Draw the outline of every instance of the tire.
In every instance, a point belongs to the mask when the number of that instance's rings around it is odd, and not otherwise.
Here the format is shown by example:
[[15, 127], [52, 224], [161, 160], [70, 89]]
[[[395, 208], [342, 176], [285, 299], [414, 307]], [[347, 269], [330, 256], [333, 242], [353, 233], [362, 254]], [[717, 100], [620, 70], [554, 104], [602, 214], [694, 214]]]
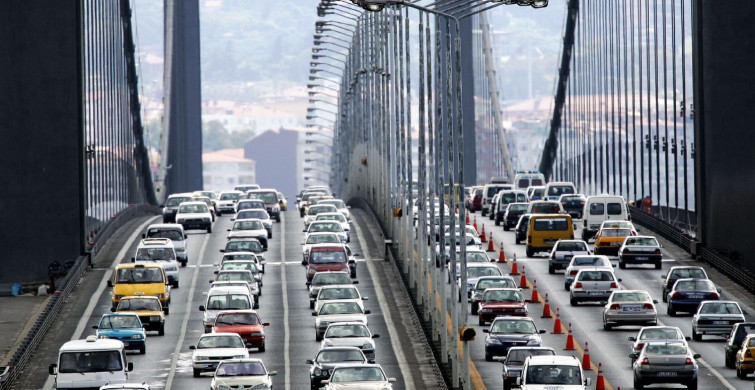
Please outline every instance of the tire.
[[526, 256], [529, 257], [533, 257], [535, 252], [534, 251], [531, 247], [527, 246], [526, 251]]
[[483, 216], [483, 217], [487, 215], [486, 211], [484, 210], [486, 209], [482, 209], [481, 212], [481, 216]]
[[273, 237], [272, 232], [268, 232], [267, 237], [269, 239]]
[[187, 260], [181, 262], [181, 267], [186, 267], [188, 262], [188, 258]]
[[733, 360], [731, 356], [728, 352], [725, 352], [725, 366], [728, 368], [735, 368], [735, 365]]
[[662, 300], [663, 302], [667, 302], [668, 301], [667, 296], [666, 290], [664, 289], [662, 289]]
[[281, 221], [280, 215], [279, 214], [276, 218], [276, 222], [280, 223]]
[[667, 314], [670, 316], [676, 316], [677, 313], [675, 309], [669, 304], [667, 306]]
[[471, 314], [474, 315], [478, 315], [478, 305], [472, 303], [471, 308]]
[[172, 285], [173, 285], [173, 288], [179, 288], [179, 281], [175, 280], [177, 281], [174, 281]]
[[485, 356], [485, 360], [489, 362], [489, 361], [493, 361], [492, 357], [493, 356], [486, 353]]
[[747, 374], [748, 373], [740, 368], [742, 367], [736, 367], [736, 374], [739, 379], [746, 379]]
[[158, 329], [158, 335], [163, 336], [165, 335], [165, 331], [164, 322], [163, 325], [162, 323]]
[[485, 325], [485, 321], [483, 320], [481, 316], [479, 317], [478, 318], [478, 324], [479, 326], [483, 326]]
[[515, 238], [515, 244], [519, 245], [520, 243], [521, 245], [521, 240], [519, 238]]
[[194, 369], [193, 372], [193, 377], [195, 378], [199, 378], [201, 374], [201, 371], [197, 369]]
[[692, 337], [694, 341], [702, 341], [702, 334], [697, 333], [695, 328], [693, 326], [692, 331]]
[[501, 222], [499, 218], [496, 217], [495, 220], [495, 226], [500, 226], [500, 222]]
[[634, 386], [635, 390], [644, 390], [644, 383], [635, 377], [634, 380]]
[[170, 310], [168, 306], [164, 307], [163, 310], [164, 314], [168, 315], [169, 313], [170, 315]]
[[570, 297], [570, 305], [573, 306], [578, 306], [578, 299], [577, 301], [574, 297]]
[[504, 380], [503, 385], [503, 390], [511, 390], [511, 385], [508, 381]]
[[570, 289], [570, 285], [569, 283], [565, 283], [564, 285], [564, 289], [565, 291], [569, 291]]
[[[555, 268], [551, 265], [549, 265], [548, 269], [548, 273], [550, 274], [554, 274], [556, 273]], [[566, 289], [568, 290], [569, 288], [567, 287]]]
[[584, 229], [581, 235], [583, 241], [587, 242], [589, 239], [588, 235], [584, 232]]
[[206, 230], [206, 232], [209, 233], [207, 234], [212, 233], [212, 227], [210, 226], [208, 226]]
[[662, 264], [659, 260], [659, 262], [655, 263], [655, 269], [660, 269], [662, 268]]
[[216, 216], [218, 217], [222, 216], [222, 210], [221, 212], [220, 210], [216, 212]]
[[315, 303], [311, 301], [310, 302], [310, 309], [314, 309]]
[[142, 346], [141, 348], [140, 346], [139, 353], [142, 354], [146, 354], [146, 346]]
[[612, 329], [612, 325], [608, 324], [604, 319], [603, 324], [603, 329], [606, 331], [611, 331]]
[[320, 336], [316, 333], [316, 338], [315, 338], [317, 342], [321, 342], [322, 341], [322, 337]]
[[510, 231], [510, 227], [506, 224], [504, 222], [503, 230], [506, 231]]
[[265, 352], [266, 348], [265, 349], [265, 344], [263, 344], [259, 347], [258, 351], [261, 352]]
[[619, 261], [619, 268], [622, 269], [626, 269], [626, 265], [624, 261], [620, 258]]
[[697, 379], [694, 380], [690, 382], [686, 385], [688, 389], [693, 390], [697, 390], [698, 388]]

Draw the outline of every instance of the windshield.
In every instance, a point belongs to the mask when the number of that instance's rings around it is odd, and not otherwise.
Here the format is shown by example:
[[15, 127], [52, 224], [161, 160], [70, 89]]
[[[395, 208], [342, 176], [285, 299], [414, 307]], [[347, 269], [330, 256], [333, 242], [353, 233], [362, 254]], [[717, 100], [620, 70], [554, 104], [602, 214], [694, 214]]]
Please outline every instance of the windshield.
[[694, 278], [699, 279], [708, 279], [705, 273], [702, 269], [694, 268], [689, 269], [677, 269], [672, 271], [669, 278], [678, 279]]
[[158, 299], [142, 298], [129, 298], [127, 299], [123, 299], [119, 302], [118, 307], [118, 311], [137, 311], [141, 310], [154, 311], [159, 311], [162, 309], [160, 303]]
[[316, 251], [310, 253], [309, 262], [312, 264], [339, 263], [346, 263], [346, 254], [342, 251]]
[[247, 295], [237, 294], [226, 294], [222, 295], [213, 295], [208, 298], [207, 306], [207, 310], [242, 310], [251, 309], [249, 298]]
[[234, 376], [263, 376], [268, 374], [261, 362], [221, 362], [216, 371], [215, 375], [223, 377]]
[[527, 206], [527, 204], [523, 203], [516, 203], [514, 204], [510, 204], [507, 209], [510, 212], [522, 212], [526, 210]]
[[[255, 263], [250, 261], [243, 262], [227, 262], [222, 264], [220, 271], [229, 270], [248, 270], [252, 272], [252, 274], [257, 274], [258, 270]], [[240, 280], [239, 278], [235, 280]]]
[[237, 219], [257, 219], [264, 220], [269, 219], [269, 216], [265, 210], [259, 209], [249, 209], [245, 210], [237, 212]]
[[312, 285], [342, 284], [350, 284], [351, 280], [348, 274], [342, 273], [319, 273], [314, 276], [312, 281]]
[[237, 201], [240, 196], [240, 194], [238, 193], [222, 193], [219, 199], [222, 200], [232, 200]]
[[643, 330], [639, 338], [641, 340], [662, 340], [666, 339], [673, 340], [682, 340], [683, 338], [678, 329], [672, 328], [651, 328]]
[[377, 367], [343, 367], [335, 369], [329, 381], [336, 383], [347, 382], [379, 381], [385, 381], [386, 379], [381, 369]]
[[311, 232], [343, 232], [343, 229], [340, 223], [332, 222], [318, 222], [310, 224], [308, 231]]
[[626, 237], [631, 235], [631, 230], [627, 229], [602, 229], [601, 232], [601, 236], [606, 237]]
[[241, 339], [239, 335], [231, 336], [219, 335], [217, 336], [209, 336], [201, 337], [196, 347], [197, 349], [218, 348], [245, 348], [245, 346]]
[[586, 266], [590, 265], [597, 266], [607, 266], [605, 258], [599, 257], [594, 257], [588, 256], [582, 257], [578, 257], [574, 256], [572, 266]]
[[318, 297], [319, 300], [325, 300], [348, 299], [359, 299], [359, 295], [355, 287], [351, 287], [349, 288], [324, 288], [320, 290]]
[[182, 204], [179, 208], [179, 213], [208, 213], [207, 205], [203, 204]]
[[583, 242], [566, 242], [562, 241], [557, 243], [556, 251], [588, 251], [587, 245]]
[[239, 251], [241, 252], [246, 251], [258, 253], [263, 252], [263, 248], [259, 241], [255, 240], [246, 240], [242, 241], [229, 241], [226, 245], [225, 252], [235, 252]]
[[331, 212], [337, 212], [337, 210], [335, 206], [326, 204], [324, 205], [318, 204], [318, 205], [310, 207], [308, 211], [308, 215], [312, 216], [316, 215], [320, 213]]
[[116, 279], [116, 283], [133, 284], [158, 283], [164, 283], [163, 273], [162, 273], [160, 268], [154, 267], [147, 268], [123, 268], [117, 270]]
[[620, 292], [614, 293], [612, 301], [629, 302], [647, 302], [651, 301], [650, 297], [647, 293], [643, 292]]
[[[534, 231], [562, 231], [569, 230], [569, 226], [566, 218], [539, 218], [535, 219], [534, 226]], [[536, 213], [537, 211], [532, 210]]]
[[538, 203], [533, 205], [532, 209], [532, 213], [539, 213], [543, 214], [552, 213], [556, 213], [560, 212], [559, 204], [555, 203]]
[[673, 290], [678, 291], [716, 291], [715, 285], [709, 280], [680, 280], [674, 286]]
[[255, 260], [256, 262], [257, 258], [254, 253], [247, 253], [245, 254], [227, 254], [223, 256], [222, 262], [228, 261], [231, 260]]
[[513, 280], [507, 279], [496, 279], [494, 280], [482, 280], [478, 282], [477, 289], [480, 290], [484, 290], [488, 288], [500, 288], [498, 287], [507, 288], [517, 288]]
[[548, 189], [548, 196], [558, 196], [566, 194], [573, 194], [575, 189], [571, 186], [567, 185], [561, 185], [559, 186], [549, 186]]
[[494, 290], [492, 291], [487, 291], [483, 294], [482, 301], [485, 302], [524, 302], [523, 298], [519, 292], [514, 290]]
[[668, 355], [683, 355], [687, 354], [687, 349], [685, 346], [677, 344], [648, 344], [645, 348], [645, 354]]
[[538, 332], [533, 322], [529, 320], [496, 320], [491, 326], [491, 333], [518, 334], [534, 334]]
[[251, 282], [253, 279], [253, 275], [249, 272], [237, 272], [235, 271], [231, 272], [227, 272], [221, 271], [217, 276], [216, 281], [244, 281]]
[[368, 331], [366, 326], [362, 325], [331, 325], [327, 330], [325, 334], [325, 338], [334, 338], [357, 337], [370, 337], [369, 331]]
[[337, 209], [343, 209], [347, 208], [343, 201], [339, 200], [328, 200], [320, 203], [321, 204], [330, 204], [334, 205]]
[[137, 328], [141, 328], [142, 326], [141, 322], [137, 316], [133, 315], [112, 315], [103, 317], [99, 325], [99, 329], [114, 329]]
[[614, 281], [613, 273], [606, 271], [586, 271], [582, 270], [578, 275], [576, 279], [579, 281]]
[[144, 247], [136, 249], [137, 251], [135, 259], [138, 260], [176, 260], [175, 251], [169, 248], [159, 248]]
[[324, 220], [331, 220], [341, 222], [346, 222], [344, 215], [339, 213], [335, 214], [326, 214], [320, 213], [322, 214], [318, 214], [315, 220], [319, 221]]
[[147, 238], [165, 238], [169, 239], [173, 241], [182, 241], [184, 238], [180, 231], [176, 229], [149, 229], [147, 233]]
[[478, 278], [482, 276], [501, 276], [501, 270], [496, 267], [471, 267], [467, 269], [467, 278]]
[[508, 353], [506, 361], [507, 364], [515, 364], [517, 363], [522, 364], [527, 357], [532, 356], [542, 356], [555, 355], [554, 351], [549, 349], [513, 349]]
[[277, 193], [275, 192], [253, 192], [249, 194], [249, 198], [252, 199], [259, 199], [263, 201], [264, 203], [268, 204], [277, 203], [278, 201]]
[[330, 303], [325, 303], [321, 308], [319, 314], [322, 315], [353, 314], [361, 314], [362, 311], [358, 304], [354, 302], [334, 302]]
[[340, 243], [340, 239], [334, 234], [312, 234], [307, 237], [306, 244], [332, 243]]
[[707, 303], [702, 306], [699, 311], [700, 314], [741, 314], [741, 311], [738, 305], [734, 303], [722, 302], [710, 302], [712, 303]]
[[259, 318], [256, 314], [252, 313], [227, 313], [223, 314], [219, 314], [216, 318], [215, 326], [226, 325], [256, 325], [260, 324]]
[[77, 373], [117, 371], [123, 371], [123, 366], [120, 351], [97, 351], [75, 352], [68, 352], [60, 354], [60, 361], [58, 369], [58, 373]]
[[236, 221], [233, 226], [232, 230], [263, 230], [264, 226], [262, 225], [261, 221], [257, 220], [252, 220], [250, 221], [246, 220], [244, 221]]
[[190, 197], [172, 197], [174, 198], [169, 198], [166, 203], [166, 207], [175, 207], [180, 205], [180, 203], [190, 201], [193, 199]]
[[468, 263], [485, 263], [490, 262], [489, 257], [488, 259], [487, 254], [480, 252], [466, 252], [466, 259]]
[[318, 357], [314, 360], [321, 363], [344, 362], [348, 362], [352, 361], [357, 362], [364, 362], [364, 356], [360, 351], [356, 350], [322, 350], [317, 356]]
[[650, 237], [630, 237], [626, 239], [626, 245], [651, 246], [658, 246], [657, 242], [654, 238]]
[[265, 209], [264, 203], [260, 201], [240, 201], [237, 206], [237, 210], [262, 209]]
[[526, 382], [528, 385], [535, 384], [547, 384], [576, 385], [582, 385], [580, 367], [575, 365], [530, 365], [527, 370], [526, 378]]

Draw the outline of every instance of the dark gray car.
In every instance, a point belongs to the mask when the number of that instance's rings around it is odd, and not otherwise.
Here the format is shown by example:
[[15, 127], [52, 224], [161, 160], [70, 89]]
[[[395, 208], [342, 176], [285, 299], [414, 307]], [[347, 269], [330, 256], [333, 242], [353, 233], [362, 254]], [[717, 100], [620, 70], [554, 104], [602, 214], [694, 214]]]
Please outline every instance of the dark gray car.
[[630, 354], [633, 359], [636, 355], [636, 360], [633, 365], [634, 381], [634, 389], [643, 390], [645, 385], [660, 383], [675, 383], [686, 385], [688, 389], [696, 390], [698, 369], [696, 359], [700, 358], [699, 354], [692, 354], [686, 345], [661, 342], [649, 342], [639, 354]]

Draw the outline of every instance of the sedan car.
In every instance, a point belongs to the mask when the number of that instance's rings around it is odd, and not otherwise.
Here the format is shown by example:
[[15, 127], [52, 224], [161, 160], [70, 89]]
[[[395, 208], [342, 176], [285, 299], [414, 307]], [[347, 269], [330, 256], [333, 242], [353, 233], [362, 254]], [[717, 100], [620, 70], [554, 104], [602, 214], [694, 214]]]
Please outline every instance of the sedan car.
[[[475, 263], [467, 265], [467, 280], [466, 293], [468, 297], [472, 289], [476, 285], [477, 281], [480, 277], [491, 276], [503, 276], [501, 270], [494, 264], [487, 263], [481, 264], [474, 264]], [[459, 283], [462, 281], [459, 279]]]
[[709, 279], [678, 279], [671, 289], [668, 293], [666, 298], [667, 304], [667, 314], [674, 317], [679, 311], [691, 313], [696, 312], [698, 307], [702, 301], [711, 300], [717, 300], [721, 297], [716, 286]]
[[360, 305], [355, 302], [345, 301], [325, 302], [318, 311], [312, 312], [312, 315], [316, 317], [315, 321], [316, 341], [322, 341], [323, 336], [327, 328], [331, 323], [338, 322], [359, 322], [368, 325], [367, 314], [370, 314], [370, 310], [363, 310]]
[[259, 352], [265, 352], [265, 336], [264, 327], [270, 325], [266, 322], [261, 322], [257, 312], [253, 310], [230, 310], [218, 312], [212, 331], [214, 333], [236, 333], [252, 348], [258, 348]]
[[528, 317], [497, 317], [488, 329], [483, 329], [483, 332], [488, 334], [485, 341], [485, 357], [486, 361], [492, 361], [494, 356], [503, 356], [507, 355], [509, 348], [516, 346], [542, 346], [542, 340], [540, 334], [546, 333], [545, 329], [538, 330], [532, 318]]
[[120, 299], [118, 306], [111, 311], [122, 314], [127, 313], [134, 314], [138, 316], [145, 330], [157, 331], [160, 336], [164, 335], [165, 323], [165, 312], [158, 297], [152, 296], [127, 296]]
[[582, 218], [583, 209], [586, 202], [586, 197], [581, 194], [565, 194], [560, 196], [559, 201], [561, 203], [564, 210], [565, 211], [574, 218]]
[[696, 359], [701, 358], [699, 354], [692, 354], [689, 348], [683, 344], [658, 342], [648, 342], [639, 354], [634, 353], [629, 356], [635, 359], [633, 366], [634, 389], [643, 390], [646, 385], [660, 383], [676, 383], [686, 385], [688, 389], [697, 389], [697, 381], [698, 367]]
[[489, 322], [493, 321], [498, 316], [528, 316], [528, 308], [524, 298], [518, 288], [489, 288], [484, 291], [479, 304], [478, 319], [478, 324], [482, 326]]
[[217, 216], [221, 216], [223, 213], [230, 214], [235, 213], [236, 209], [236, 203], [243, 194], [241, 191], [225, 191], [220, 193], [217, 202]]
[[311, 365], [309, 372], [310, 374], [310, 382], [311, 390], [316, 390], [322, 387], [322, 381], [329, 379], [335, 367], [347, 364], [361, 364], [374, 363], [374, 361], [370, 361], [365, 357], [360, 348], [354, 347], [323, 347], [318, 352], [315, 359], [308, 359], [306, 362]]
[[260, 262], [264, 262], [266, 261], [263, 254], [266, 250], [257, 238], [234, 238], [227, 241], [225, 248], [220, 250], [221, 253], [244, 252], [251, 252], [257, 255], [257, 257]]
[[658, 301], [652, 299], [647, 291], [641, 290], [622, 290], [613, 292], [606, 303], [603, 312], [603, 326], [604, 330], [611, 330], [613, 327], [627, 325], [648, 325], [653, 326], [658, 324], [657, 311], [655, 305]]
[[139, 350], [139, 354], [145, 354], [146, 350], [146, 332], [137, 314], [131, 313], [109, 313], [103, 315], [98, 325], [95, 325], [91, 328], [96, 329], [96, 335], [98, 339], [113, 339], [122, 341], [126, 350], [133, 349]]
[[746, 379], [746, 376], [754, 372], [755, 372], [755, 335], [748, 335], [742, 343], [740, 350], [736, 353], [735, 362], [737, 377], [741, 379]]
[[664, 281], [662, 285], [661, 295], [664, 303], [667, 301], [667, 295], [678, 279], [687, 279], [691, 278], [698, 279], [709, 279], [708, 275], [702, 267], [696, 266], [675, 266], [670, 268], [667, 274], [661, 275], [661, 277]]
[[626, 237], [618, 252], [619, 260], [619, 268], [625, 269], [627, 264], [654, 264], [655, 269], [661, 269], [662, 261], [661, 246], [655, 237], [651, 236], [631, 236]]
[[238, 212], [233, 220], [238, 219], [257, 219], [261, 220], [264, 226], [268, 231], [268, 237], [272, 239], [272, 228], [273, 222], [270, 216], [266, 210], [262, 209], [245, 209]]
[[622, 280], [616, 278], [612, 269], [600, 268], [585, 268], [579, 270], [570, 288], [570, 304], [575, 307], [579, 302], [588, 301], [603, 301], [610, 297], [613, 292], [620, 289], [618, 283]]
[[471, 302], [471, 312], [473, 315], [477, 315], [480, 301], [481, 301], [483, 292], [489, 288], [517, 288], [516, 282], [514, 280], [512, 276], [491, 276], [487, 277], [479, 277], [473, 288], [469, 291], [468, 296]]
[[313, 275], [311, 282], [306, 283], [309, 291], [310, 309], [314, 308], [315, 301], [320, 290], [323, 286], [330, 285], [358, 284], [358, 281], [351, 279], [349, 272], [335, 271], [337, 272], [329, 271], [325, 271], [323, 272], [318, 272]]
[[322, 348], [337, 346], [339, 347], [350, 346], [360, 348], [365, 357], [370, 360], [374, 361], [375, 357], [375, 344], [374, 339], [380, 337], [378, 334], [373, 334], [365, 324], [358, 322], [339, 322], [330, 324], [324, 333], [321, 345]]
[[347, 242], [350, 242], [350, 227], [349, 223], [346, 218], [342, 213], [338, 212], [320, 212], [314, 219], [313, 221], [336, 221], [340, 223], [343, 229], [347, 235]]
[[200, 201], [191, 201], [181, 203], [175, 215], [175, 219], [176, 223], [181, 224], [185, 230], [192, 229], [202, 229], [210, 233], [212, 232], [212, 222], [214, 218], [206, 204]]
[[334, 233], [340, 238], [342, 243], [348, 242], [348, 234], [343, 228], [340, 222], [334, 221], [314, 221], [309, 224], [308, 228], [303, 230], [305, 234], [305, 242], [308, 235], [312, 233], [319, 232], [327, 232]]
[[600, 255], [579, 255], [572, 257], [571, 261], [565, 270], [565, 276], [564, 289], [568, 292], [575, 277], [580, 269], [585, 268], [602, 268], [611, 269], [615, 267], [606, 256]]
[[592, 254], [586, 242], [582, 240], [559, 240], [554, 245], [549, 256], [548, 269], [549, 274], [555, 274], [556, 270], [566, 269], [572, 258], [577, 255], [590, 255]]
[[264, 248], [267, 249], [268, 243], [268, 238], [272, 237], [269, 235], [267, 230], [259, 219], [236, 219], [231, 228], [226, 230], [228, 231], [227, 239], [236, 238], [248, 238], [246, 237], [256, 238], [260, 241]]
[[755, 322], [744, 322], [735, 324], [727, 339], [725, 349], [725, 364], [727, 368], [735, 368], [734, 362], [735, 356], [741, 347], [743, 340], [750, 334], [755, 334]]
[[531, 218], [531, 214], [524, 213], [519, 219], [515, 227], [515, 242], [517, 245], [526, 240], [526, 237], [528, 229], [529, 222]]
[[702, 301], [692, 320], [692, 338], [696, 341], [701, 341], [704, 334], [725, 336], [729, 335], [734, 324], [741, 322], [745, 322], [745, 312], [741, 309], [738, 303], [734, 301]]
[[515, 227], [520, 218], [525, 212], [527, 207], [527, 203], [509, 203], [503, 215], [503, 231], [509, 231], [513, 227]]
[[334, 369], [329, 380], [324, 381], [326, 390], [346, 390], [350, 389], [369, 390], [391, 390], [396, 378], [388, 378], [385, 374], [381, 366], [376, 364], [355, 364], [351, 363], [339, 366]]
[[235, 333], [208, 333], [200, 336], [197, 345], [190, 346], [189, 349], [194, 351], [192, 357], [193, 377], [199, 377], [204, 371], [215, 371], [221, 361], [232, 359], [249, 359], [249, 354], [247, 348], [241, 337]]
[[324, 286], [320, 289], [315, 302], [314, 310], [319, 312], [319, 309], [324, 303], [332, 301], [352, 301], [358, 303], [363, 310], [364, 308], [363, 300], [367, 300], [367, 297], [362, 297], [355, 285], [351, 284], [346, 284], [342, 285], [332, 285]]
[[259, 359], [248, 358], [246, 359], [233, 359], [221, 361], [218, 365], [210, 385], [210, 390], [245, 389], [273, 389], [273, 384], [270, 377], [277, 375], [277, 371], [267, 371], [263, 362]]
[[329, 204], [317, 204], [309, 207], [307, 213], [304, 218], [304, 229], [308, 228], [309, 224], [315, 220], [316, 216], [320, 213], [336, 213], [338, 212], [337, 208], [333, 205]]
[[619, 249], [626, 238], [633, 235], [630, 229], [622, 228], [607, 228], [599, 230], [595, 236], [595, 243], [594, 248], [596, 254], [613, 255], [617, 255]]
[[499, 357], [493, 359], [503, 363], [502, 373], [504, 390], [510, 390], [516, 383], [517, 378], [521, 376], [521, 372], [526, 359], [531, 356], [555, 356], [556, 354], [555, 349], [548, 347], [511, 347], [508, 352], [505, 358]]
[[350, 214], [350, 206], [348, 206], [340, 199], [327, 199], [319, 202], [319, 204], [331, 204], [335, 206], [339, 212], [343, 214], [346, 219], [349, 220], [351, 219]]
[[326, 232], [320, 233], [312, 233], [308, 235], [306, 239], [302, 243], [302, 265], [306, 265], [309, 254], [310, 249], [312, 245], [319, 244], [337, 244], [341, 243], [341, 239], [334, 233]]
[[[633, 342], [632, 346], [630, 349], [630, 354], [636, 354], [633, 356], [638, 356], [646, 343], [657, 341], [667, 343], [674, 343], [686, 345], [691, 338], [689, 337], [685, 337], [682, 332], [678, 327], [668, 326], [646, 326], [648, 327], [643, 327], [638, 331], [637, 335], [628, 337], [629, 341]], [[632, 358], [632, 363], [634, 363], [636, 357]]]

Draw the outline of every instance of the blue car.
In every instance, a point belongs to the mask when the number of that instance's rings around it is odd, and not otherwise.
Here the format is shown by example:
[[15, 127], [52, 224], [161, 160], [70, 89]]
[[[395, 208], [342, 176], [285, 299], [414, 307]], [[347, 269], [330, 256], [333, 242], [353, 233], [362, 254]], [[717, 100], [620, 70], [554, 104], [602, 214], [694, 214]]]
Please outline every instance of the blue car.
[[528, 317], [498, 316], [494, 320], [489, 329], [483, 329], [483, 332], [488, 334], [485, 341], [485, 357], [486, 361], [492, 361], [495, 356], [507, 356], [509, 348], [517, 346], [542, 346], [542, 339], [540, 335], [547, 332], [544, 329], [538, 330], [532, 318]]
[[695, 313], [702, 301], [709, 300], [719, 300], [720, 295], [716, 287], [713, 282], [707, 279], [690, 278], [677, 280], [667, 295], [667, 314], [674, 316], [679, 312]]
[[145, 354], [146, 350], [146, 332], [137, 314], [131, 313], [116, 313], [103, 314], [99, 324], [92, 327], [97, 330], [96, 334], [97, 338], [119, 340], [123, 342], [126, 350], [138, 350], [140, 354]]

